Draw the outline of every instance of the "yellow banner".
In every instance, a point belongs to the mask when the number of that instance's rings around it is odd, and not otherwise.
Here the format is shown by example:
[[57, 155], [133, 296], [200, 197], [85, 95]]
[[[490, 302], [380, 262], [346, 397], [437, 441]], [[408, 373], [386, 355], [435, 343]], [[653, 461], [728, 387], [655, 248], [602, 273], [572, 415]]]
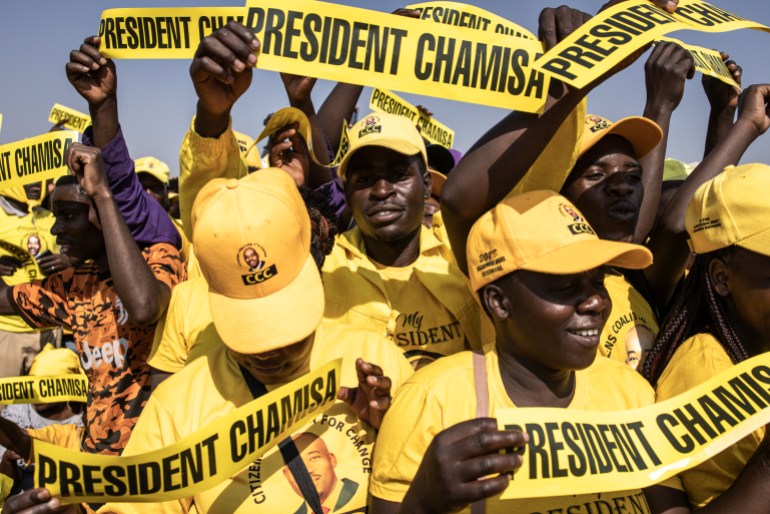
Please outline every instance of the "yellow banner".
[[741, 17], [700, 0], [680, 0], [675, 13], [670, 14], [646, 0], [628, 0], [600, 13], [536, 61], [535, 68], [578, 88], [584, 87], [608, 71], [636, 50], [670, 32], [687, 29], [709, 32], [721, 32], [746, 28], [769, 31], [768, 27]]
[[538, 38], [526, 29], [502, 17], [478, 7], [457, 2], [440, 1], [408, 5], [406, 9], [420, 10], [420, 19], [455, 26], [466, 27], [478, 30], [535, 40]]
[[89, 115], [56, 103], [53, 107], [49, 115], [49, 122], [55, 124], [63, 119], [67, 121], [63, 125], [64, 128], [78, 131], [78, 132], [83, 133], [88, 126], [91, 125], [91, 119]]
[[369, 86], [387, 85], [394, 90], [530, 112], [541, 112], [548, 89], [548, 80], [543, 73], [533, 71], [531, 67], [542, 51], [541, 42], [520, 38], [511, 46], [511, 36], [439, 24], [363, 9], [312, 0], [285, 0], [279, 3], [268, 0], [249, 0], [244, 8], [111, 9], [103, 12], [99, 32], [102, 39], [101, 51], [110, 58], [191, 58], [200, 40], [230, 18], [238, 19], [253, 31], [262, 43], [258, 68], [280, 71]]
[[597, 412], [561, 409], [522, 408], [497, 411], [498, 424], [502, 429], [523, 430], [529, 434], [530, 440], [523, 454], [524, 463], [503, 495], [503, 499], [558, 496], [618, 491], [647, 487], [701, 463], [763, 426], [770, 421], [770, 353], [765, 353], [737, 365], [682, 395], [645, 408], [618, 412]]
[[87, 402], [88, 382], [86, 375], [70, 375], [55, 376], [33, 376], [11, 377], [0, 379], [0, 405], [64, 402], [68, 401]]
[[452, 148], [455, 135], [454, 131], [431, 117], [427, 116], [413, 105], [392, 92], [385, 90], [374, 88], [370, 100], [370, 108], [376, 111], [394, 114], [400, 116], [410, 119], [420, 131], [421, 135], [431, 143], [438, 144], [448, 148]]
[[216, 422], [187, 436], [170, 446], [153, 452], [127, 457], [104, 456], [71, 451], [37, 440], [33, 444], [36, 466], [36, 487], [45, 487], [65, 503], [84, 502], [158, 502], [188, 497], [214, 486], [235, 475], [335, 401], [340, 378], [341, 359], [338, 359], [237, 409]]
[[46, 133], [35, 137], [0, 146], [0, 190], [55, 178], [67, 172], [65, 153], [70, 144], [77, 141], [78, 135], [75, 131], [66, 130]]
[[733, 78], [724, 61], [722, 60], [720, 52], [710, 49], [686, 44], [679, 40], [672, 38], [662, 37], [657, 40], [676, 43], [689, 52], [693, 59], [695, 64], [695, 69], [706, 75], [716, 78], [734, 87], [739, 91], [741, 90], [740, 86]]

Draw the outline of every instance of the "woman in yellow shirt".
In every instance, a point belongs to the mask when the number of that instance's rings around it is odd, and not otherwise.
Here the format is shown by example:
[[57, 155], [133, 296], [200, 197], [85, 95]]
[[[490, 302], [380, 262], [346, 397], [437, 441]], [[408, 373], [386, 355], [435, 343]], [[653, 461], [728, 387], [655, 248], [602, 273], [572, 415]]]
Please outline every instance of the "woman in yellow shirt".
[[[682, 393], [740, 362], [770, 350], [770, 212], [767, 205], [767, 193], [770, 189], [770, 165], [750, 164], [736, 167], [729, 167], [720, 175], [701, 186], [694, 195], [687, 210], [685, 222], [696, 258], [679, 297], [663, 326], [644, 373], [656, 387], [657, 400], [662, 401]], [[763, 427], [701, 465], [679, 474], [689, 501], [694, 508], [704, 507], [728, 490], [763, 440], [766, 431]]]

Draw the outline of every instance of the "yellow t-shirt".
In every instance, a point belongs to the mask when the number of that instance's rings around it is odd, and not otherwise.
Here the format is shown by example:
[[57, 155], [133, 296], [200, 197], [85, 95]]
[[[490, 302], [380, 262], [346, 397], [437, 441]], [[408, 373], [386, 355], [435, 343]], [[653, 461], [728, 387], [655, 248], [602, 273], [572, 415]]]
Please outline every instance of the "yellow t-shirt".
[[357, 227], [339, 236], [330, 255], [326, 258], [322, 273], [326, 300], [324, 315], [325, 319], [368, 328], [388, 337], [413, 360], [423, 357], [433, 359], [465, 349], [479, 349], [482, 341], [493, 337], [494, 329], [470, 290], [467, 280], [455, 263], [449, 247], [439, 234], [423, 226], [420, 238], [420, 256], [408, 267], [383, 269], [366, 255], [362, 234]]
[[[688, 391], [733, 366], [732, 362], [720, 343], [711, 334], [701, 333], [685, 341], [676, 351], [660, 377], [656, 387], [657, 401], [663, 401]], [[703, 507], [730, 487], [758, 446], [764, 436], [765, 431], [763, 427], [702, 464], [680, 474], [681, 480], [690, 502], [694, 507]]]
[[[476, 418], [476, 401], [472, 352], [463, 352], [442, 359], [418, 371], [398, 392], [379, 433], [370, 493], [381, 499], [398, 503], [402, 501], [428, 447], [436, 434], [460, 422]], [[589, 368], [576, 372], [575, 391], [569, 409], [584, 410], [622, 410], [638, 408], [654, 403], [654, 391], [640, 375], [627, 367], [600, 356]], [[487, 500], [487, 514], [573, 513], [650, 512], [642, 492], [638, 490], [575, 496], [502, 501], [498, 497]], [[494, 417], [496, 409], [515, 408], [505, 389], [499, 369], [498, 356], [492, 344], [485, 348], [490, 416]], [[623, 504], [627, 510], [618, 510]], [[468, 513], [471, 509], [467, 508], [461, 512]]]
[[[56, 219], [51, 212], [38, 207], [34, 208], [29, 213], [19, 216], [16, 209], [7, 202], [4, 198], [0, 197], [0, 256], [9, 255], [22, 261], [23, 265], [11, 277], [2, 277], [6, 283], [11, 286], [43, 279], [44, 275], [39, 268], [35, 257], [47, 251], [53, 253], [58, 251], [54, 236], [49, 232]], [[20, 333], [38, 332], [40, 330], [33, 329], [19, 316], [0, 316], [0, 330], [9, 332]]]
[[208, 285], [204, 278], [200, 276], [177, 285], [172, 292], [169, 304], [162, 324], [158, 323], [148, 364], [152, 367], [168, 373], [176, 373], [188, 362], [200, 357], [221, 343], [212, 321], [209, 304]]
[[599, 354], [625, 364], [634, 369], [641, 370], [644, 361], [653, 344], [659, 330], [655, 315], [650, 305], [638, 291], [620, 274], [610, 272], [605, 277], [605, 286], [612, 301], [612, 309], [600, 337]]
[[9, 495], [12, 489], [14, 484], [14, 479], [2, 473], [0, 473], [0, 512], [5, 500]]
[[[195, 360], [164, 382], [154, 391], [143, 412], [123, 455], [135, 455], [168, 446], [201, 428], [210, 424], [252, 400], [251, 394], [232, 355], [223, 344], [203, 357]], [[306, 464], [312, 474], [320, 476], [318, 483], [324, 482], [334, 491], [330, 484], [342, 484], [332, 512], [359, 512], [365, 509], [372, 461], [375, 432], [373, 428], [359, 419], [344, 402], [336, 401], [322, 414], [296, 432], [294, 436], [304, 433], [317, 445], [321, 445], [322, 462]], [[203, 491], [191, 498], [156, 504], [108, 504], [99, 512], [134, 513], [174, 513], [187, 512], [193, 502], [199, 513], [234, 513], [257, 512], [268, 514], [301, 513], [305, 501], [295, 491], [284, 470], [284, 464], [279, 449], [273, 449], [234, 477], [213, 488]], [[357, 387], [355, 360], [359, 357], [379, 365], [392, 380], [394, 392], [413, 373], [409, 364], [392, 344], [380, 336], [367, 331], [335, 324], [319, 326], [311, 353], [310, 368], [315, 369], [336, 358], [343, 358], [341, 386]], [[180, 401], [179, 392], [184, 390], [184, 401]]]
[[378, 271], [383, 280], [386, 299], [398, 299], [397, 303], [392, 301], [386, 330], [388, 337], [401, 349], [411, 363], [419, 360], [432, 361], [445, 355], [449, 355], [469, 349], [459, 322], [452, 313], [439, 302], [420, 282], [411, 267], [378, 267]]

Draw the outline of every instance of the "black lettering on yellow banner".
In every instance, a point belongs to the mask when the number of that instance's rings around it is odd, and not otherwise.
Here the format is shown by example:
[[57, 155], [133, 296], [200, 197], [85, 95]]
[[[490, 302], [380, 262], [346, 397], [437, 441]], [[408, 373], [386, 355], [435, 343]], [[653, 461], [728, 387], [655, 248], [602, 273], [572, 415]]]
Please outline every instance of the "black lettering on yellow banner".
[[421, 111], [411, 104], [390, 91], [374, 88], [370, 100], [370, 108], [376, 111], [389, 113], [408, 118], [413, 122], [420, 131], [421, 135], [431, 143], [438, 144], [448, 148], [452, 147], [455, 135], [454, 131], [431, 117], [427, 116]]
[[246, 155], [250, 147], [255, 143], [253, 139], [249, 136], [240, 132], [233, 130], [237, 142], [241, 153], [244, 157]]
[[290, 434], [303, 425], [335, 401], [340, 378], [341, 360], [338, 359], [237, 409], [216, 422], [191, 434], [168, 447], [148, 453], [125, 457], [104, 456], [71, 451], [37, 440], [33, 444], [36, 467], [36, 486], [49, 488], [53, 496], [61, 498], [64, 503], [85, 502], [158, 502], [188, 497], [215, 486], [237, 474]]
[[750, 434], [770, 421], [770, 354], [763, 354], [739, 364], [682, 395], [648, 407], [621, 412], [595, 412], [561, 409], [521, 408], [495, 412], [500, 428], [526, 431], [531, 439], [524, 451], [524, 462], [511, 485], [503, 494], [503, 499], [575, 495], [645, 488], [699, 464]]
[[77, 132], [83, 133], [87, 127], [91, 124], [91, 120], [90, 116], [76, 110], [64, 106], [60, 104], [56, 103], [50, 112], [48, 121], [55, 124], [62, 120], [66, 120], [63, 126], [64, 128], [79, 131]]
[[[262, 43], [258, 68], [280, 71], [369, 86], [387, 86], [395, 90], [536, 113], [542, 110], [549, 83], [545, 75], [532, 69], [533, 62], [543, 52], [539, 41], [518, 38], [513, 46], [509, 36], [459, 27], [437, 25], [399, 16], [388, 16], [380, 12], [311, 0], [285, 0], [277, 4], [269, 0], [249, 0], [244, 10], [224, 9], [231, 16], [243, 16], [244, 24], [252, 30]], [[161, 10], [131, 9], [108, 10], [103, 12], [100, 29], [104, 39], [102, 50], [106, 56], [117, 58], [191, 58], [199, 40], [209, 30], [199, 30], [197, 20], [215, 17], [223, 10], [178, 8]], [[175, 33], [188, 35], [171, 38], [170, 48], [156, 43], [148, 44], [137, 28], [148, 18], [168, 18], [164, 26], [178, 26]], [[133, 19], [130, 31], [127, 19]], [[186, 24], [178, 20], [190, 18]]]
[[718, 51], [686, 44], [674, 38], [663, 37], [658, 40], [663, 41], [673, 42], [679, 45], [690, 53], [694, 61], [695, 69], [704, 74], [718, 79], [734, 87], [740, 91], [740, 86], [733, 78], [724, 61], [722, 60], [721, 55]]
[[35, 376], [13, 377], [0, 379], [0, 405], [67, 402], [67, 401], [86, 402], [88, 391], [88, 381], [85, 375], [62, 375], [60, 376]]
[[582, 88], [607, 72], [635, 51], [665, 34], [677, 30], [688, 29], [709, 32], [721, 32], [745, 28], [769, 31], [764, 25], [751, 21], [699, 0], [681, 0], [675, 13], [670, 14], [646, 0], [628, 0], [600, 13], [537, 60], [535, 68], [576, 87]]
[[441, 1], [435, 1], [409, 5], [405, 8], [420, 11], [420, 19], [455, 26], [466, 27], [478, 30], [534, 40], [538, 39], [530, 31], [502, 17], [478, 7], [457, 2]]
[[77, 132], [67, 130], [47, 133], [31, 138], [0, 146], [0, 190], [58, 177], [67, 171], [65, 159], [65, 153], [70, 144], [77, 141]]

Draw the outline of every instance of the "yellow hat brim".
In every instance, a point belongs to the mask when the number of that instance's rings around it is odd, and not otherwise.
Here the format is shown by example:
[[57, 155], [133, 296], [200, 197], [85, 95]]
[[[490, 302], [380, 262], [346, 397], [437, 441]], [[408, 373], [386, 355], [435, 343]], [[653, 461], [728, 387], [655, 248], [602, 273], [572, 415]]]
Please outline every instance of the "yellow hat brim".
[[639, 245], [598, 239], [587, 239], [559, 248], [548, 254], [532, 260], [521, 266], [523, 270], [553, 274], [571, 274], [585, 272], [606, 265], [627, 269], [644, 269], [652, 263], [653, 258], [651, 252], [646, 248]]
[[581, 156], [586, 153], [602, 139], [610, 135], [618, 135], [629, 141], [634, 149], [637, 158], [641, 158], [652, 150], [663, 139], [663, 133], [660, 127], [656, 123], [646, 118], [637, 116], [633, 116], [622, 119], [617, 122], [612, 124], [608, 129], [599, 131], [592, 137], [588, 138], [582, 142], [579, 154]]
[[303, 340], [315, 331], [322, 318], [324, 309], [324, 295], [321, 277], [313, 257], [309, 255], [301, 270], [294, 280], [280, 290], [265, 297], [246, 299], [231, 298], [209, 290], [210, 308], [214, 325], [224, 344], [235, 352], [246, 354], [257, 354], [288, 346]]

